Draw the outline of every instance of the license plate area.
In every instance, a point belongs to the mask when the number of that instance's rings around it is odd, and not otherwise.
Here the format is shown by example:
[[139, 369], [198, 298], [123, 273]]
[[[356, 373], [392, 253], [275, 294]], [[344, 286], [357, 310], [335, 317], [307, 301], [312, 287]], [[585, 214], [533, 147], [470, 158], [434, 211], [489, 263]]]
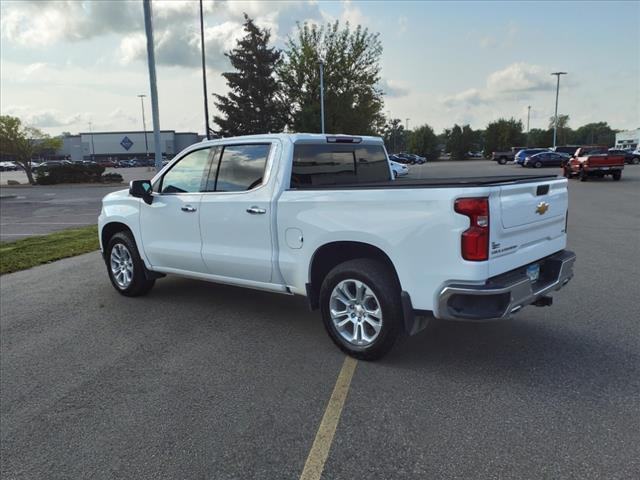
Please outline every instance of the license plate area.
[[540, 277], [540, 264], [535, 264], [529, 265], [526, 270], [526, 272], [527, 276], [532, 283], [534, 283], [538, 281]]

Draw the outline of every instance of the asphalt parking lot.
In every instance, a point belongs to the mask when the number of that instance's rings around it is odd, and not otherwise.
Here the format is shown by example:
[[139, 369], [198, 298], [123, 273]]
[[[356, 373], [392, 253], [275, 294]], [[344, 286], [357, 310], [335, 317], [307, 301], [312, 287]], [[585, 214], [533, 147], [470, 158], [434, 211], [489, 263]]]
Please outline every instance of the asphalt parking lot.
[[[319, 314], [307, 311], [305, 300], [172, 277], [161, 279], [149, 296], [133, 299], [120, 296], [111, 287], [98, 252], [0, 277], [0, 475], [4, 478], [141, 478], [299, 479], [345, 359], [323, 331]], [[322, 475], [323, 479], [528, 478], [625, 479], [640, 478], [640, 211], [640, 167], [629, 166], [621, 180], [570, 181], [569, 248], [578, 253], [574, 279], [556, 295], [553, 308], [525, 308], [512, 320], [486, 324], [434, 323], [418, 335], [404, 340], [381, 362], [357, 363]], [[481, 161], [431, 164], [414, 170], [414, 175], [540, 173]], [[98, 200], [104, 192], [94, 190], [81, 194]], [[435, 252], [415, 252], [417, 261]]]

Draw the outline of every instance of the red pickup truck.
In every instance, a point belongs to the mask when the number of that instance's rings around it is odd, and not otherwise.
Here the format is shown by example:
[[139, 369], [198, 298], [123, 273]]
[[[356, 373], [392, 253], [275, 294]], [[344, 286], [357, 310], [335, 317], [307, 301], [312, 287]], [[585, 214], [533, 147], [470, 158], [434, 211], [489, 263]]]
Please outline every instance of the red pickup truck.
[[565, 177], [569, 178], [574, 177], [578, 177], [581, 181], [585, 181], [590, 177], [597, 177], [601, 178], [607, 175], [611, 175], [615, 181], [620, 181], [624, 167], [625, 161], [625, 155], [608, 151], [608, 147], [596, 146], [587, 146], [579, 148], [567, 163], [563, 167]]

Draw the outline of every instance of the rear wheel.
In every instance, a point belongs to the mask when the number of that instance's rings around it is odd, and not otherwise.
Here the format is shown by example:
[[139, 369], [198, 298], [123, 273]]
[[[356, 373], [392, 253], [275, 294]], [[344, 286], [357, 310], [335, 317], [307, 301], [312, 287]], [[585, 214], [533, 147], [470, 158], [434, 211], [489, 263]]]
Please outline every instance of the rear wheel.
[[540, 161], [536, 161], [533, 165], [534, 168], [540, 168], [542, 167], [542, 163]]
[[506, 158], [502, 157], [498, 159], [498, 163], [501, 165], [505, 165], [507, 162]]
[[568, 178], [567, 179], [571, 178], [571, 170], [565, 166], [564, 168], [563, 166], [563, 171], [564, 177]]
[[640, 163], [640, 157], [633, 157], [631, 161], [632, 164], [636, 165]]
[[333, 342], [344, 352], [358, 359], [371, 360], [379, 359], [391, 349], [402, 330], [403, 314], [400, 297], [400, 288], [393, 273], [383, 263], [369, 259], [356, 259], [342, 263], [332, 269], [324, 280], [320, 292], [320, 301], [324, 325]]
[[579, 177], [580, 181], [584, 182], [587, 181], [588, 176], [586, 172], [584, 170], [580, 170], [579, 175]]
[[613, 172], [612, 175], [614, 181], [619, 181], [621, 178], [622, 172], [619, 170], [617, 170]]
[[140, 296], [149, 292], [156, 280], [147, 278], [146, 269], [143, 261], [140, 256], [133, 236], [128, 232], [118, 232], [109, 241], [105, 256], [109, 277], [115, 289], [124, 296]]

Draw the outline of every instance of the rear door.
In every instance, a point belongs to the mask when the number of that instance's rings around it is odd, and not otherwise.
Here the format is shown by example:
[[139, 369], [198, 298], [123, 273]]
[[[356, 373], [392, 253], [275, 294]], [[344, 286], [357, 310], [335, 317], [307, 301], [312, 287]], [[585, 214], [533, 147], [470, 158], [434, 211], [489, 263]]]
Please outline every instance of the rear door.
[[271, 282], [273, 249], [272, 242], [272, 219], [274, 214], [271, 203], [272, 193], [267, 181], [273, 160], [273, 156], [279, 153], [279, 142], [249, 142], [223, 145], [211, 169], [206, 191], [202, 196], [200, 211], [200, 227], [202, 239], [202, 257], [209, 274], [231, 279], [267, 283]]
[[563, 249], [566, 244], [566, 217], [568, 206], [567, 180], [559, 178], [546, 181], [536, 181], [501, 186], [491, 197], [490, 202], [490, 275], [494, 275], [537, 260]]

